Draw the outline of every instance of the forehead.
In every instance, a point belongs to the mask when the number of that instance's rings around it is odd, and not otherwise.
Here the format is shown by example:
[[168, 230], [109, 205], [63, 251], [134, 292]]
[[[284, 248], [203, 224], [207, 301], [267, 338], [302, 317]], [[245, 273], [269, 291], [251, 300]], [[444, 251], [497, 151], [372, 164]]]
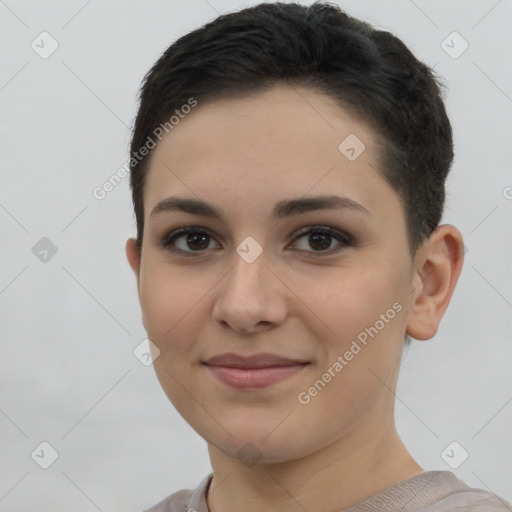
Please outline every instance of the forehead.
[[261, 93], [200, 104], [164, 137], [154, 150], [146, 182], [144, 200], [146, 218], [156, 203], [171, 195], [207, 198], [227, 211], [231, 208], [256, 213], [264, 196], [270, 206], [284, 198], [320, 194], [337, 193], [364, 204], [370, 210], [387, 210], [391, 202], [399, 203], [399, 198], [378, 172], [378, 146], [371, 128], [362, 120], [335, 104], [331, 98], [309, 89], [282, 86]]

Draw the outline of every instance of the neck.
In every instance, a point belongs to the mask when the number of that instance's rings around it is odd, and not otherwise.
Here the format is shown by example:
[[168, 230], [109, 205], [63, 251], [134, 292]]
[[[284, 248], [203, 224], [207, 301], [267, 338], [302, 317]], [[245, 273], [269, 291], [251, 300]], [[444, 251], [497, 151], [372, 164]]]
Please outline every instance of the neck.
[[207, 496], [208, 507], [211, 512], [227, 512], [243, 510], [247, 512], [266, 511], [290, 512], [299, 509], [331, 512], [348, 509], [393, 484], [421, 473], [422, 469], [413, 459], [401, 441], [393, 424], [386, 429], [372, 425], [367, 428], [360, 427], [334, 443], [300, 459], [281, 463], [259, 464], [248, 467], [238, 460], [228, 456], [210, 444], [209, 451], [214, 475]]

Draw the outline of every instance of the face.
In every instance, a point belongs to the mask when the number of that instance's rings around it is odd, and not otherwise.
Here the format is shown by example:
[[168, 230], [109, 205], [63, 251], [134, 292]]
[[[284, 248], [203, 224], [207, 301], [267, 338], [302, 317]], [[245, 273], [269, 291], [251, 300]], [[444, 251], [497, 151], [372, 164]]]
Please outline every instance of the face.
[[292, 460], [316, 452], [347, 436], [356, 436], [392, 421], [393, 396], [406, 327], [413, 270], [400, 198], [378, 172], [377, 143], [370, 127], [333, 103], [332, 99], [311, 90], [279, 87], [251, 96], [200, 105], [163, 138], [154, 151], [144, 191], [145, 224], [140, 269], [135, 264], [144, 322], [149, 338], [161, 352], [153, 364], [164, 391], [182, 416], [211, 445], [234, 458], [251, 449], [265, 462]]

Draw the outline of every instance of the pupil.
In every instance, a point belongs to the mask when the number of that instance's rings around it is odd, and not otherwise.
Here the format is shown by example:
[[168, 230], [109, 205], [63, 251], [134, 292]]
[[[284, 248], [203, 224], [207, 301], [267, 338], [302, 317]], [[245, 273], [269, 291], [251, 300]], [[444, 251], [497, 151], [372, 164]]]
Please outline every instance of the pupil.
[[315, 233], [310, 235], [309, 240], [312, 248], [323, 250], [329, 248], [330, 244], [330, 237], [331, 235], [319, 233]]
[[[187, 239], [187, 243], [191, 249], [195, 250], [204, 249], [208, 247], [208, 235], [207, 235], [199, 233], [195, 234], [192, 234], [188, 235]], [[199, 244], [197, 245], [194, 247], [195, 244]]]

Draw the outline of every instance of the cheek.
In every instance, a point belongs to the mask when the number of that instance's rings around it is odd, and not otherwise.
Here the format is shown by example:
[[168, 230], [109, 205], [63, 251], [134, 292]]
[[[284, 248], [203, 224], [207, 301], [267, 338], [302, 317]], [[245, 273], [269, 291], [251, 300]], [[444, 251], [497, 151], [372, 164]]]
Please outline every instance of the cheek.
[[322, 315], [322, 319], [335, 334], [325, 337], [326, 357], [321, 359], [317, 371], [302, 390], [302, 397], [311, 401], [306, 405], [301, 405], [304, 429], [318, 429], [318, 418], [331, 427], [324, 427], [324, 435], [335, 437], [340, 434], [340, 429], [348, 431], [356, 425], [365, 414], [369, 414], [375, 407], [389, 407], [392, 395], [382, 381], [391, 387], [401, 349], [405, 309], [403, 305], [403, 284], [399, 271], [376, 265], [372, 268], [368, 267], [365, 271], [339, 273], [339, 278], [331, 280], [329, 287], [318, 285], [310, 300]]
[[323, 323], [329, 327], [328, 334], [324, 339], [327, 359], [321, 359], [320, 372], [328, 370], [337, 360], [338, 356], [343, 356], [343, 369], [338, 375], [332, 388], [337, 388], [342, 394], [348, 392], [343, 400], [350, 400], [351, 393], [370, 397], [375, 390], [371, 391], [372, 385], [377, 383], [375, 376], [368, 372], [368, 368], [374, 368], [377, 373], [381, 371], [386, 375], [393, 372], [399, 358], [405, 332], [406, 316], [406, 298], [409, 291], [401, 263], [381, 260], [367, 263], [356, 271], [354, 266], [346, 269], [338, 269], [337, 276], [321, 287], [311, 285], [310, 289], [315, 291], [315, 295], [311, 297], [311, 303], [322, 318]]
[[393, 276], [387, 268], [368, 268], [355, 271], [342, 269], [335, 278], [326, 281], [320, 288], [318, 283], [310, 285], [310, 300], [314, 310], [319, 312], [319, 316], [334, 336], [345, 340], [353, 337], [377, 321], [381, 314], [385, 314], [400, 297], [401, 286], [397, 280], [397, 276]]
[[161, 266], [148, 264], [151, 272], [146, 272], [141, 282], [141, 290], [142, 306], [148, 338], [158, 347], [160, 353], [153, 364], [157, 377], [166, 395], [180, 413], [185, 417], [194, 409], [194, 403], [190, 401], [191, 396], [200, 400], [201, 393], [197, 388], [194, 378], [196, 369], [191, 367], [195, 357], [195, 341], [201, 338], [199, 330], [204, 323], [205, 307], [208, 307], [205, 295], [212, 286], [198, 286], [199, 281], [194, 281], [185, 273]]
[[154, 368], [163, 390], [180, 413], [186, 418], [202, 400], [203, 392], [201, 388], [202, 375], [198, 361], [201, 356], [201, 350], [205, 347], [200, 342], [205, 339], [204, 330], [211, 319], [212, 301], [215, 285], [220, 279], [218, 275], [210, 269], [202, 272], [195, 268], [180, 268], [156, 262], [152, 262], [148, 260], [146, 271], [141, 282], [142, 305], [144, 313], [148, 338], [160, 349], [160, 355], [154, 362]]
[[141, 301], [148, 337], [159, 347], [161, 351], [176, 350], [183, 347], [189, 337], [185, 336], [185, 329], [194, 329], [198, 322], [190, 322], [191, 317], [198, 314], [209, 286], [195, 286], [186, 273], [174, 271], [157, 264], [153, 266], [148, 262], [149, 271], [145, 272], [141, 280]]

